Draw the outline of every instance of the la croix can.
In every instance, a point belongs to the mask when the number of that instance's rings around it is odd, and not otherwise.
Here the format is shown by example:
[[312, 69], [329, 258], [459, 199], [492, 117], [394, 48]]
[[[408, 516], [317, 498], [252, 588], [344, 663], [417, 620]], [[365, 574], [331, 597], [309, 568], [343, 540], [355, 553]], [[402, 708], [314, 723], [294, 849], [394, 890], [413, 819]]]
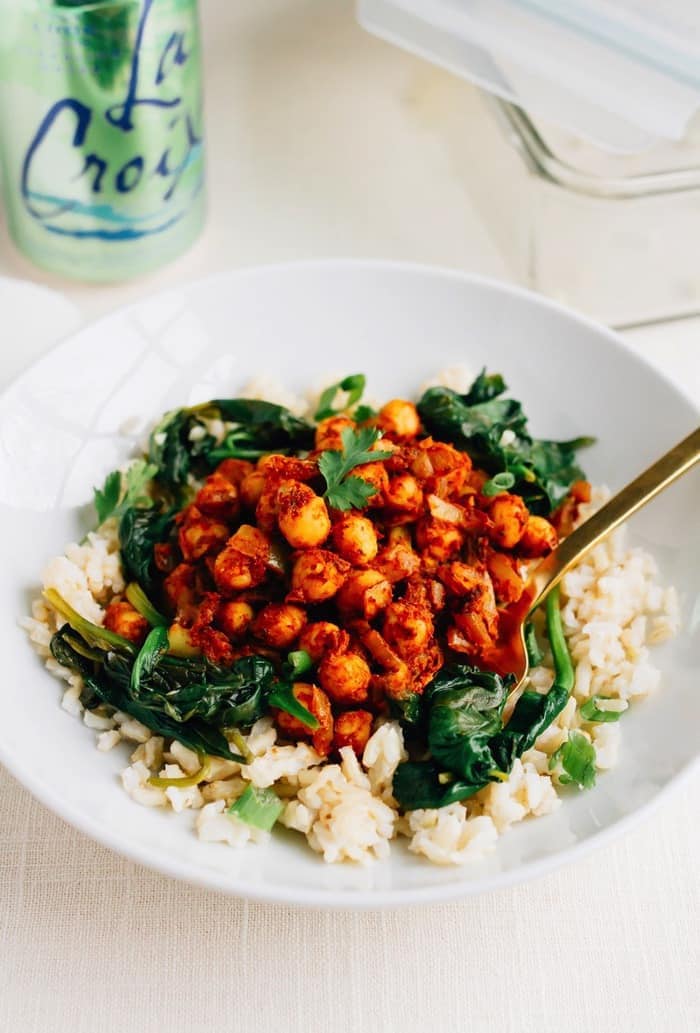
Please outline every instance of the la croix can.
[[197, 0], [124, 0], [84, 4], [67, 0], [0, 0], [0, 167], [8, 228], [17, 247], [37, 265], [68, 277], [95, 282], [113, 282], [135, 277], [165, 264], [186, 250], [199, 234], [205, 218], [205, 182], [201, 50]]

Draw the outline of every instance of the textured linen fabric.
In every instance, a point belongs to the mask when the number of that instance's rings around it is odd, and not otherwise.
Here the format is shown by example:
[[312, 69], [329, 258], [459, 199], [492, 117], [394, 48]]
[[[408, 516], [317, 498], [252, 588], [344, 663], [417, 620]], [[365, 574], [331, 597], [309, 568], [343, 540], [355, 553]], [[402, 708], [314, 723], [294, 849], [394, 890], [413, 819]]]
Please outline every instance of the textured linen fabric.
[[248, 903], [181, 884], [114, 856], [49, 813], [6, 773], [0, 771], [0, 1030], [4, 1033], [189, 1033], [193, 1030], [310, 1033], [362, 1033], [435, 1030], [439, 1033], [652, 1033], [695, 1033], [700, 1028], [699, 951], [700, 883], [698, 876], [700, 771], [696, 771], [653, 815], [614, 844], [537, 881], [453, 904], [383, 911], [337, 912]]

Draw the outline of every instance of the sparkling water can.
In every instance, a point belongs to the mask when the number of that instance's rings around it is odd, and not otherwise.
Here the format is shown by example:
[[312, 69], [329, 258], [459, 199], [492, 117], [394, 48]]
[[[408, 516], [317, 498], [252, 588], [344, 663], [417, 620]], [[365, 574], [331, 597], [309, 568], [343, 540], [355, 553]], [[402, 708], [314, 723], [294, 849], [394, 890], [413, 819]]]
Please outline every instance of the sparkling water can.
[[0, 166], [7, 225], [18, 248], [36, 264], [65, 276], [99, 283], [128, 279], [157, 268], [179, 255], [194, 241], [203, 226], [205, 210], [201, 53], [197, 0], [115, 0], [84, 3], [73, 0], [0, 0]]

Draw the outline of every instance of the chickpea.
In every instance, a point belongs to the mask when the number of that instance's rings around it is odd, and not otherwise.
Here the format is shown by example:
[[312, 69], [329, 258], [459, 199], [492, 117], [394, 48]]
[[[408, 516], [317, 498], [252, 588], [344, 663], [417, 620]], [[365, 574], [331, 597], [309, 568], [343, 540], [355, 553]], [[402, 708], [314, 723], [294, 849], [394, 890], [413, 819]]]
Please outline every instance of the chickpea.
[[343, 631], [335, 624], [325, 621], [318, 621], [307, 625], [302, 631], [298, 643], [299, 649], [306, 651], [314, 663], [318, 663], [326, 652], [335, 651], [343, 652], [347, 650], [349, 643], [349, 636], [347, 632]]
[[171, 612], [177, 613], [180, 618], [189, 618], [194, 616], [195, 602], [195, 569], [191, 564], [181, 563], [163, 580], [163, 591]]
[[234, 458], [227, 458], [220, 463], [214, 472], [222, 476], [232, 484], [239, 488], [246, 477], [253, 473], [255, 468], [250, 461]]
[[261, 496], [256, 506], [255, 513], [255, 521], [257, 526], [268, 535], [273, 535], [277, 528], [277, 483], [272, 483], [268, 480]]
[[452, 523], [432, 518], [427, 518], [419, 521], [416, 527], [416, 541], [420, 549], [433, 559], [439, 561], [444, 561], [459, 552], [464, 542], [464, 531]]
[[385, 611], [383, 630], [385, 639], [403, 659], [412, 658], [425, 651], [433, 637], [434, 629], [432, 615], [428, 609], [405, 601], [399, 601], [391, 604]]
[[529, 515], [526, 505], [520, 496], [504, 493], [493, 498], [487, 509], [492, 522], [490, 536], [492, 540], [498, 547], [508, 549], [514, 548], [519, 542], [525, 528]]
[[366, 566], [377, 556], [378, 546], [376, 529], [372, 521], [358, 513], [349, 511], [343, 514], [333, 526], [332, 537], [335, 548], [342, 557], [355, 566]]
[[357, 477], [365, 481], [375, 489], [375, 494], [370, 497], [368, 501], [368, 506], [372, 508], [384, 505], [384, 496], [389, 483], [389, 476], [383, 461], [378, 461], [361, 465], [353, 469], [352, 476]]
[[301, 607], [284, 603], [269, 603], [259, 612], [252, 626], [252, 631], [255, 636], [269, 646], [278, 649], [288, 649], [298, 638], [307, 620], [306, 612]]
[[368, 710], [357, 709], [343, 712], [335, 718], [333, 745], [337, 750], [349, 745], [358, 757], [362, 755], [371, 733], [373, 716]]
[[174, 622], [170, 627], [168, 631], [169, 647], [169, 652], [174, 655], [180, 657], [195, 657], [201, 655], [200, 650], [194, 641], [191, 631], [178, 622]]
[[543, 557], [558, 546], [558, 536], [556, 530], [549, 521], [540, 516], [530, 515], [527, 520], [523, 533], [518, 544], [518, 552], [527, 558]]
[[420, 570], [421, 564], [420, 558], [409, 544], [398, 543], [389, 545], [380, 551], [373, 566], [377, 570], [392, 584], [409, 578]]
[[126, 600], [112, 601], [105, 610], [104, 624], [105, 628], [118, 634], [132, 642], [139, 645], [143, 642], [149, 630], [148, 621]]
[[221, 604], [217, 612], [216, 621], [220, 629], [233, 641], [244, 637], [252, 623], [255, 615], [253, 608], [249, 603], [241, 600], [232, 600]]
[[320, 546], [331, 532], [331, 524], [325, 502], [307, 485], [294, 480], [283, 481], [276, 494], [277, 521], [279, 528], [289, 544], [295, 548], [306, 548]]
[[246, 590], [259, 584], [264, 580], [270, 555], [270, 543], [264, 534], [258, 529], [249, 525], [241, 525], [234, 535], [229, 538], [223, 550], [218, 554], [214, 563], [213, 574], [218, 589], [225, 594], [231, 594]]
[[296, 558], [292, 573], [292, 589], [287, 598], [290, 602], [320, 603], [333, 597], [341, 587], [351, 566], [345, 560], [326, 550], [314, 548], [301, 552]]
[[423, 504], [423, 493], [416, 479], [413, 475], [406, 473], [391, 478], [385, 492], [385, 505], [392, 510], [417, 515], [421, 511]]
[[367, 700], [371, 674], [369, 666], [361, 655], [353, 653], [333, 653], [326, 654], [318, 666], [319, 682], [332, 701], [339, 704], [360, 703]]
[[249, 510], [255, 509], [265, 487], [266, 481], [266, 475], [261, 471], [256, 469], [245, 475], [240, 485], [240, 497], [243, 504]]
[[351, 419], [344, 416], [332, 416], [321, 421], [316, 428], [315, 437], [315, 447], [316, 451], [333, 450], [341, 450], [343, 446], [341, 432], [347, 429], [354, 430], [356, 423]]
[[277, 454], [272, 454], [259, 459], [258, 469], [264, 471], [266, 476], [279, 484], [282, 480], [294, 480], [302, 482], [306, 482], [318, 475], [318, 468], [315, 460], [305, 459]]
[[195, 505], [190, 505], [183, 513], [178, 533], [178, 541], [183, 557], [186, 561], [195, 561], [210, 553], [217, 551], [226, 541], [229, 535], [229, 529], [226, 524], [202, 514]]
[[216, 472], [208, 476], [195, 498], [194, 505], [207, 516], [224, 520], [233, 520], [237, 516], [240, 506], [238, 488], [220, 473]]
[[370, 621], [389, 604], [392, 598], [392, 586], [383, 574], [375, 570], [364, 570], [351, 573], [347, 578], [338, 595], [338, 607], [344, 615], [359, 614], [363, 615], [366, 620]]
[[388, 402], [381, 408], [376, 424], [386, 433], [400, 439], [407, 439], [415, 437], [420, 431], [420, 421], [416, 407], [410, 402], [400, 399], [395, 399]]
[[285, 711], [276, 711], [275, 721], [279, 729], [289, 738], [310, 738], [314, 749], [322, 756], [327, 756], [331, 749], [333, 738], [333, 718], [330, 702], [327, 695], [319, 688], [312, 684], [295, 682], [292, 691], [296, 699], [311, 712], [318, 722], [318, 728], [313, 730]]

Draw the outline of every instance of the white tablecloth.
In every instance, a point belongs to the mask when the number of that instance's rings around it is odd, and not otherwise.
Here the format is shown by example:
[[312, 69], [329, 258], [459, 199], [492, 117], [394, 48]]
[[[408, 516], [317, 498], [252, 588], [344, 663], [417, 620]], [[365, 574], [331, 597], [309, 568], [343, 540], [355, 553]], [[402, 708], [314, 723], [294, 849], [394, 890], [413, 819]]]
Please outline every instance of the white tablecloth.
[[[192, 1033], [202, 1031], [416, 1033], [696, 1033], [700, 1028], [700, 878], [699, 770], [652, 816], [621, 840], [539, 881], [452, 905], [389, 912], [329, 913], [250, 904], [180, 885], [112, 855], [47, 812], [5, 772], [0, 773], [0, 1033]], [[204, 9], [208, 61], [212, 218], [203, 240], [190, 255], [152, 279], [117, 289], [60, 285], [83, 319], [147, 291], [228, 265], [316, 254], [368, 255], [434, 261], [503, 276], [503, 266], [430, 130], [430, 114], [448, 101], [455, 83], [416, 60], [368, 39], [353, 27], [348, 0], [207, 0]], [[1, 284], [0, 383], [76, 322], [76, 312], [63, 300], [37, 299], [30, 333], [7, 315], [29, 307]], [[629, 339], [697, 399], [700, 395], [700, 324], [690, 322], [637, 332]], [[0, 232], [0, 272], [49, 282], [10, 251]], [[229, 93], [235, 96], [247, 119], [231, 118]]]

